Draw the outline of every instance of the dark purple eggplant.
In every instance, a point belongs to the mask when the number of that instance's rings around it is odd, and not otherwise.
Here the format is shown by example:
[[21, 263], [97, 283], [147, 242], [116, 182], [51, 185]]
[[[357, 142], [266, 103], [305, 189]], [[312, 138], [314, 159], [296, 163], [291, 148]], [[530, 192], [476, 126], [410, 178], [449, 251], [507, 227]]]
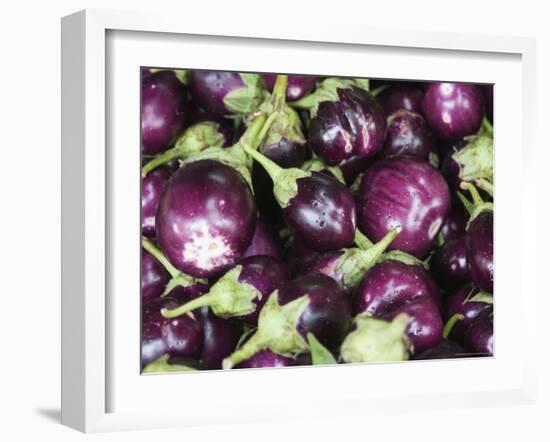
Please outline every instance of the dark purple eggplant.
[[141, 254], [141, 295], [142, 303], [146, 303], [161, 296], [169, 279], [169, 274], [159, 262], [149, 253], [146, 250], [142, 249]]
[[286, 247], [286, 260], [292, 275], [302, 274], [305, 269], [318, 257], [322, 254], [321, 253], [308, 247], [293, 234], [290, 238]]
[[439, 236], [442, 242], [448, 241], [454, 239], [464, 236], [466, 229], [467, 218], [463, 209], [456, 207], [452, 207], [444, 221], [440, 231]]
[[216, 71], [206, 71], [194, 70], [190, 72], [189, 85], [193, 100], [200, 106], [205, 109], [218, 115], [233, 114], [242, 114], [247, 115], [254, 112], [265, 96], [265, 92], [259, 75], [230, 72]]
[[423, 107], [425, 118], [435, 134], [440, 138], [446, 140], [459, 140], [478, 131], [481, 125], [483, 117], [483, 99], [479, 86], [463, 83], [432, 83], [426, 89], [423, 101]]
[[231, 368], [252, 356], [259, 351], [267, 349], [286, 357], [293, 357], [308, 350], [307, 333], [313, 334], [321, 344], [330, 350], [337, 349], [348, 330], [351, 322], [351, 309], [349, 297], [344, 293], [335, 281], [324, 275], [317, 274], [303, 276], [286, 283], [279, 290], [272, 293], [260, 313], [257, 332], [222, 363], [224, 368]]
[[[288, 86], [286, 89], [286, 100], [291, 101], [297, 100], [303, 97], [313, 90], [319, 78], [314, 76], [296, 75], [288, 75]], [[261, 74], [261, 77], [267, 89], [271, 92], [273, 91], [277, 75], [275, 74]]]
[[422, 100], [424, 95], [422, 90], [414, 85], [404, 84], [399, 84], [390, 85], [383, 90], [377, 97], [378, 102], [379, 102], [388, 116], [400, 110], [404, 110], [423, 115]]
[[263, 349], [265, 350], [261, 350], [242, 362], [235, 366], [234, 368], [267, 368], [284, 367], [293, 365], [293, 359], [280, 355], [271, 351], [267, 349]]
[[274, 194], [282, 210], [285, 220], [290, 228], [307, 246], [319, 251], [328, 251], [348, 247], [353, 241], [356, 225], [355, 204], [353, 196], [349, 190], [336, 179], [323, 173], [314, 172], [310, 173], [296, 168], [283, 169], [272, 161], [258, 152], [245, 146], [246, 152], [262, 165], [271, 177], [274, 184]]
[[175, 172], [161, 196], [157, 214], [157, 233], [160, 246], [165, 255], [176, 268], [192, 276], [199, 277], [212, 277], [233, 266], [249, 246], [255, 231], [257, 216], [255, 201], [247, 182], [236, 170], [220, 162], [212, 160], [202, 160], [186, 164]]
[[172, 298], [167, 297], [156, 299], [144, 305], [142, 313], [142, 343], [141, 352], [142, 366], [145, 366], [166, 353], [171, 357], [186, 357], [195, 358], [200, 355], [203, 345], [203, 332], [201, 324], [196, 318], [189, 315], [180, 318], [170, 319], [164, 318], [161, 314], [161, 308], [171, 308], [178, 305], [177, 301]]
[[250, 324], [255, 325], [258, 319], [259, 312], [270, 294], [289, 279], [289, 274], [285, 264], [281, 261], [270, 256], [257, 255], [241, 259], [238, 265], [224, 275], [203, 295], [171, 310], [166, 309], [161, 312], [165, 317], [170, 318], [178, 317], [198, 308], [206, 306], [210, 307], [216, 315], [224, 318], [235, 317]]
[[451, 198], [448, 186], [439, 171], [427, 162], [411, 156], [404, 155], [383, 159], [373, 166], [362, 176], [357, 196], [357, 212], [359, 229], [371, 240], [378, 241], [390, 230], [397, 228], [401, 231], [389, 248], [401, 250], [421, 258], [433, 247], [439, 231], [450, 209]]
[[444, 336], [449, 337], [457, 342], [464, 343], [465, 334], [468, 329], [476, 317], [483, 311], [493, 306], [493, 299], [492, 295], [481, 291], [471, 284], [466, 284], [445, 299], [444, 308], [444, 317], [447, 322], [444, 329]]
[[423, 117], [419, 114], [406, 110], [398, 110], [388, 116], [388, 127], [386, 140], [382, 149], [382, 154], [386, 157], [394, 155], [411, 155], [428, 161], [430, 157], [430, 153], [434, 152], [435, 147], [432, 135]]
[[257, 222], [255, 232], [249, 247], [242, 257], [262, 255], [271, 256], [278, 259], [282, 259], [282, 250], [281, 245], [276, 235], [266, 221], [260, 216]]
[[476, 317], [468, 329], [465, 334], [465, 346], [467, 350], [484, 356], [493, 356], [494, 352], [494, 337], [493, 314], [493, 307], [485, 310]]
[[481, 85], [481, 87], [484, 99], [485, 114], [490, 122], [493, 123], [493, 93], [494, 85], [492, 84]]
[[415, 355], [414, 360], [430, 360], [437, 359], [460, 358], [467, 357], [471, 356], [462, 346], [455, 342], [447, 339], [443, 339], [440, 343], [433, 347], [419, 354]]
[[170, 176], [170, 171], [166, 168], [160, 168], [142, 179], [141, 184], [141, 234], [153, 239], [156, 235], [156, 215], [160, 196], [166, 185]]
[[413, 345], [414, 353], [419, 353], [438, 344], [442, 337], [443, 325], [440, 310], [440, 295], [436, 285], [428, 273], [420, 266], [406, 264], [398, 261], [388, 260], [374, 266], [365, 274], [354, 295], [354, 311], [356, 315], [366, 314], [383, 319], [390, 320], [402, 313], [406, 313], [409, 318], [407, 329], [407, 333]]
[[177, 77], [173, 71], [159, 71], [142, 78], [141, 101], [141, 149], [144, 154], [151, 155], [157, 154], [169, 148], [183, 129], [189, 117], [189, 105], [186, 87]]
[[466, 241], [464, 236], [459, 238], [447, 241], [436, 249], [430, 261], [430, 269], [433, 276], [437, 283], [443, 288], [447, 290], [452, 290], [466, 283], [469, 279], [468, 261], [466, 255]]

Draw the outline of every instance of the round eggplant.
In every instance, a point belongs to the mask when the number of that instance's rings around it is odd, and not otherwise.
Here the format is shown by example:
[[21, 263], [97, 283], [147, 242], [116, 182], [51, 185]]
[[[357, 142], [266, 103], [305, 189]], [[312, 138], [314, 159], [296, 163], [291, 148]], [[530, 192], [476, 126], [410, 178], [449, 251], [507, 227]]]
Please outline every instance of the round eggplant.
[[467, 218], [463, 209], [456, 207], [452, 207], [444, 221], [439, 234], [442, 241], [445, 242], [450, 240], [459, 238], [465, 235], [466, 229]]
[[160, 196], [166, 185], [170, 176], [170, 171], [166, 168], [159, 168], [141, 180], [141, 229], [142, 235], [152, 238], [156, 237], [156, 215]]
[[466, 283], [469, 279], [468, 264], [466, 254], [466, 241], [464, 236], [460, 238], [449, 240], [437, 248], [430, 261], [430, 269], [433, 276], [437, 283], [443, 288], [447, 290], [452, 290]]
[[421, 89], [413, 85], [405, 84], [397, 84], [386, 87], [377, 97], [378, 102], [379, 102], [388, 116], [398, 111], [404, 110], [416, 113], [422, 115], [423, 111], [422, 106], [423, 93]]
[[277, 354], [269, 350], [265, 349], [256, 353], [236, 366], [234, 368], [267, 368], [284, 367], [293, 365], [293, 359]]
[[494, 350], [494, 337], [493, 314], [493, 310], [492, 307], [485, 310], [478, 315], [465, 333], [465, 346], [467, 350], [484, 356], [493, 356]]
[[142, 303], [146, 303], [161, 296], [169, 279], [169, 275], [162, 265], [158, 262], [156, 258], [142, 248], [141, 255], [141, 295]]
[[494, 266], [493, 255], [493, 211], [483, 211], [469, 223], [466, 236], [466, 251], [470, 277], [473, 282], [485, 291], [492, 293], [493, 291]]
[[[288, 85], [286, 89], [286, 101], [294, 101], [303, 97], [313, 90], [319, 78], [314, 76], [296, 75], [288, 75]], [[273, 92], [277, 74], [261, 74], [261, 77], [265, 86], [268, 91]]]
[[265, 220], [260, 217], [257, 222], [255, 232], [249, 247], [244, 253], [243, 257], [262, 255], [271, 256], [278, 259], [282, 259], [282, 249], [277, 237]]
[[435, 148], [432, 135], [423, 117], [419, 114], [406, 110], [399, 110], [388, 116], [388, 128], [386, 140], [381, 153], [386, 157], [394, 155], [411, 155], [428, 161], [431, 154]]

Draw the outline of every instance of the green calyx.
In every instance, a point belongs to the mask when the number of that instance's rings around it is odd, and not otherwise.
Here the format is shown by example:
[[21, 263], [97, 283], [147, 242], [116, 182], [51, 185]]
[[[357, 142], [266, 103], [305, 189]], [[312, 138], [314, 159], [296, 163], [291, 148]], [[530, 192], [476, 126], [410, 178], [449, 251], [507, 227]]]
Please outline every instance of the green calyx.
[[223, 135], [219, 130], [219, 124], [214, 122], [202, 122], [194, 125], [185, 130], [175, 143], [174, 147], [163, 152], [155, 157], [144, 165], [142, 169], [142, 177], [144, 177], [153, 170], [175, 159], [184, 160], [198, 154], [211, 147], [220, 148], [223, 146], [225, 140]]
[[241, 72], [240, 76], [243, 82], [243, 86], [228, 93], [223, 99], [225, 107], [232, 113], [241, 114], [249, 114], [255, 111], [263, 100], [266, 94], [261, 78], [259, 74], [242, 74]]
[[354, 237], [354, 242], [356, 246], [363, 250], [366, 250], [374, 245], [373, 244], [357, 227]]
[[171, 372], [196, 371], [196, 369], [184, 365], [178, 364], [173, 364], [169, 363], [170, 355], [163, 355], [143, 368], [142, 373], [143, 374], [166, 373]]
[[402, 251], [398, 250], [394, 250], [387, 252], [382, 256], [381, 261], [388, 261], [392, 260], [401, 262], [408, 265], [417, 265], [422, 267], [428, 271], [429, 267], [428, 260], [424, 261], [419, 259], [414, 256]]
[[268, 349], [278, 354], [288, 357], [292, 357], [309, 349], [308, 344], [305, 340], [297, 331], [296, 327], [301, 316], [309, 303], [309, 296], [305, 295], [282, 306], [278, 304], [278, 291], [273, 291], [260, 313], [258, 321], [258, 328], [255, 334], [239, 348], [223, 361], [222, 365], [224, 369], [230, 369], [241, 362], [247, 359], [262, 349]]
[[391, 322], [365, 315], [361, 315], [356, 318], [356, 329], [346, 337], [341, 347], [341, 357], [344, 362], [353, 363], [378, 362], [400, 361], [407, 360], [412, 352], [412, 345], [405, 332], [409, 321], [409, 316], [402, 313], [395, 317]]
[[384, 252], [398, 234], [398, 230], [394, 229], [387, 233], [381, 241], [365, 249], [355, 248], [345, 250], [337, 266], [337, 272], [343, 275], [343, 281], [346, 286], [352, 287], [356, 287], [365, 273], [377, 263], [381, 258]]
[[255, 150], [250, 148], [247, 146], [243, 146], [244, 150], [254, 159], [262, 165], [262, 166], [270, 176], [274, 184], [273, 189], [274, 195], [281, 208], [286, 208], [292, 199], [296, 196], [298, 189], [297, 180], [304, 178], [312, 177], [310, 173], [298, 168], [292, 168], [284, 169], [268, 158]]
[[[479, 302], [493, 305], [494, 300], [493, 295], [483, 291], [476, 292], [473, 288], [470, 293], [465, 299], [462, 304], [474, 302]], [[443, 337], [448, 338], [454, 327], [458, 322], [465, 319], [465, 316], [461, 313], [456, 313], [450, 317], [446, 323], [443, 330]]]
[[205, 306], [209, 306], [215, 315], [221, 317], [226, 318], [245, 315], [252, 313], [256, 310], [256, 305], [254, 301], [262, 298], [262, 293], [250, 284], [238, 281], [242, 270], [242, 266], [238, 265], [228, 272], [221, 278], [210, 288], [209, 292], [182, 305], [173, 309], [161, 309], [161, 314], [166, 318], [174, 318], [185, 314], [195, 309]]
[[342, 171], [338, 167], [334, 166], [328, 166], [319, 158], [315, 156], [312, 159], [308, 160], [302, 165], [302, 169], [311, 172], [320, 172], [324, 170], [328, 170], [338, 181], [345, 185], [345, 180]]
[[462, 181], [473, 182], [477, 180], [484, 180], [490, 183], [493, 183], [493, 141], [492, 134], [489, 134], [485, 131], [473, 136], [468, 138], [468, 144], [453, 154], [452, 159], [458, 164], [460, 169], [459, 173], [459, 177]]
[[472, 183], [463, 181], [460, 185], [461, 189], [469, 191], [472, 201], [470, 201], [463, 195], [459, 191], [458, 195], [464, 205], [470, 216], [467, 224], [466, 229], [468, 229], [470, 224], [484, 211], [493, 211], [493, 203], [483, 201], [476, 187]]
[[313, 334], [309, 332], [307, 335], [307, 339], [313, 365], [325, 365], [338, 364], [332, 353], [321, 344]]
[[337, 78], [327, 78], [321, 82], [321, 83], [313, 93], [291, 103], [292, 106], [296, 108], [309, 110], [312, 118], [316, 116], [318, 108], [321, 102], [328, 101], [334, 102], [339, 100], [338, 89], [348, 89], [357, 85], [354, 80]]
[[192, 277], [180, 271], [175, 267], [169, 261], [159, 248], [158, 248], [150, 241], [146, 238], [142, 236], [142, 247], [149, 253], [157, 259], [170, 275], [171, 279], [166, 286], [161, 296], [165, 296], [171, 292], [176, 286], [187, 287], [198, 284], [206, 284], [205, 280]]

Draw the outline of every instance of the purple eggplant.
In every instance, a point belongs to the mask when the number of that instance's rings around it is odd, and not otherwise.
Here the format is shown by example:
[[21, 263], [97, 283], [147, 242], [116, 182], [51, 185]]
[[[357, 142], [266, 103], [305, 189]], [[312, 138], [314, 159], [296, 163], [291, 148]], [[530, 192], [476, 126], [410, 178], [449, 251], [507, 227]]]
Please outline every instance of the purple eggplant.
[[443, 288], [447, 290], [452, 290], [466, 283], [469, 279], [468, 261], [466, 255], [466, 241], [464, 236], [456, 239], [449, 240], [437, 248], [430, 261], [430, 269], [433, 276], [437, 283]]
[[385, 143], [382, 149], [382, 154], [386, 157], [394, 155], [401, 155], [405, 154], [428, 160], [435, 148], [432, 135], [423, 117], [419, 114], [406, 110], [399, 110], [388, 116], [388, 129]]
[[450, 359], [448, 358], [461, 358], [471, 356], [462, 346], [455, 342], [447, 339], [443, 339], [440, 343], [433, 347], [419, 354], [415, 355], [414, 360]]
[[142, 79], [141, 102], [141, 148], [143, 153], [149, 155], [157, 154], [167, 149], [172, 144], [183, 129], [189, 117], [189, 105], [186, 87], [177, 77], [173, 71], [160, 71], [151, 74]]
[[492, 84], [481, 85], [481, 87], [484, 99], [485, 110], [485, 114], [490, 122], [493, 123], [493, 93], [494, 85]]
[[256, 353], [236, 366], [234, 368], [267, 368], [284, 367], [293, 365], [293, 359], [277, 354], [267, 349], [263, 349]]
[[444, 221], [439, 234], [442, 242], [463, 237], [466, 231], [466, 226], [467, 218], [463, 209], [462, 208], [452, 207]]
[[256, 110], [258, 106], [264, 98], [265, 92], [259, 75], [217, 71], [205, 71], [193, 70], [190, 74], [190, 80], [189, 84], [191, 93], [194, 101], [203, 108], [218, 115], [233, 114], [249, 114]]
[[169, 279], [169, 275], [159, 261], [149, 253], [146, 250], [142, 249], [141, 254], [141, 295], [142, 303], [146, 303], [161, 296]]
[[[313, 90], [319, 78], [314, 76], [298, 75], [288, 75], [288, 86], [286, 89], [286, 101], [294, 101], [303, 97]], [[261, 77], [267, 89], [271, 92], [273, 91], [277, 75], [275, 74], [261, 74]]]
[[414, 353], [419, 353], [438, 344], [442, 337], [443, 325], [440, 310], [440, 296], [437, 286], [426, 271], [420, 266], [406, 264], [398, 261], [389, 260], [378, 264], [367, 272], [360, 283], [354, 295], [354, 310], [357, 315], [365, 314], [383, 319], [390, 320], [402, 313], [406, 313], [409, 318], [407, 329], [407, 333], [413, 345]]
[[257, 330], [255, 334], [222, 363], [224, 368], [231, 368], [252, 356], [259, 351], [266, 349], [286, 357], [293, 357], [308, 350], [309, 346], [307, 340], [308, 333], [314, 335], [322, 345], [331, 350], [338, 347], [348, 330], [351, 322], [351, 309], [349, 297], [344, 293], [335, 281], [325, 275], [316, 274], [299, 277], [285, 284], [278, 290], [272, 293], [260, 313]]
[[444, 317], [447, 322], [444, 329], [444, 336], [448, 337], [463, 344], [466, 332], [478, 315], [485, 310], [492, 307], [493, 303], [493, 299], [492, 295], [482, 292], [471, 284], [467, 284], [458, 289], [445, 299], [444, 308]]
[[209, 306], [216, 315], [225, 318], [236, 317], [253, 325], [257, 322], [259, 313], [268, 296], [282, 284], [289, 279], [289, 274], [285, 264], [281, 261], [270, 256], [257, 255], [241, 259], [238, 265], [221, 277], [210, 289], [206, 294], [183, 304], [172, 310], [167, 309], [162, 311], [163, 316], [170, 318], [178, 317], [200, 307]]
[[141, 351], [142, 365], [144, 366], [155, 360], [166, 353], [172, 357], [186, 357], [195, 358], [200, 355], [203, 345], [203, 332], [202, 327], [197, 318], [188, 315], [184, 317], [172, 319], [166, 319], [161, 314], [161, 308], [171, 308], [178, 305], [176, 300], [172, 298], [167, 297], [154, 300], [144, 305], [142, 313], [142, 344]]
[[400, 229], [400, 233], [388, 249], [398, 249], [421, 258], [433, 247], [435, 239], [450, 209], [451, 198], [448, 186], [439, 171], [427, 162], [411, 156], [403, 155], [384, 159], [378, 162], [365, 173], [361, 180], [357, 197], [357, 212], [359, 229], [371, 240], [378, 241], [389, 231], [396, 228]]
[[156, 235], [156, 215], [160, 196], [166, 185], [170, 176], [170, 171], [166, 168], [159, 168], [141, 180], [141, 234], [153, 239]]
[[388, 86], [377, 96], [377, 100], [381, 105], [388, 116], [398, 111], [404, 110], [416, 113], [422, 115], [423, 111], [422, 106], [423, 94], [422, 90], [414, 85], [397, 83], [397, 84]]
[[276, 235], [266, 221], [260, 216], [257, 222], [253, 238], [248, 248], [243, 255], [243, 257], [262, 255], [271, 256], [278, 259], [282, 259], [282, 248]]
[[233, 266], [244, 253], [250, 244], [255, 230], [257, 216], [254, 198], [246, 181], [236, 170], [220, 162], [212, 160], [201, 160], [184, 165], [172, 177], [161, 196], [157, 214], [157, 233], [160, 246], [168, 259], [175, 267], [189, 275], [197, 277], [212, 277]]
[[292, 274], [295, 275], [302, 274], [307, 267], [318, 257], [322, 254], [321, 253], [308, 247], [293, 234], [290, 238], [286, 247], [286, 261]]
[[440, 138], [446, 140], [459, 140], [478, 131], [481, 125], [483, 117], [483, 99], [479, 86], [463, 83], [432, 83], [427, 87], [423, 100], [423, 107], [425, 118], [435, 134]]
[[328, 251], [348, 247], [353, 241], [356, 225], [355, 204], [353, 196], [349, 190], [336, 179], [323, 173], [313, 172], [308, 172], [295, 168], [284, 169], [258, 152], [245, 146], [246, 152], [262, 165], [271, 177], [274, 184], [274, 194], [282, 210], [285, 220], [290, 228], [296, 235], [307, 246], [319, 251]]
[[465, 334], [465, 346], [467, 350], [484, 356], [493, 356], [494, 352], [494, 337], [493, 314], [493, 308], [491, 307], [480, 313], [474, 320], [468, 329]]
[[363, 158], [373, 157], [382, 147], [386, 136], [386, 120], [382, 109], [371, 94], [355, 86], [336, 88], [336, 93], [332, 100], [321, 101], [308, 127], [308, 138], [311, 148], [329, 165], [339, 165], [355, 156]]

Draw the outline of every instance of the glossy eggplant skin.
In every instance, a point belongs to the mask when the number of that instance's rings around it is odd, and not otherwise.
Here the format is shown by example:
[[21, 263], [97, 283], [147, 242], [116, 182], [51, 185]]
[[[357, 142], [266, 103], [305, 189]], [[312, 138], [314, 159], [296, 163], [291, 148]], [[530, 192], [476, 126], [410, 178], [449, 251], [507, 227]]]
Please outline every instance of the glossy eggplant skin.
[[452, 207], [444, 221], [440, 231], [440, 234], [445, 242], [450, 240], [459, 238], [465, 235], [467, 219], [465, 213], [463, 209], [458, 207]]
[[160, 196], [166, 185], [170, 176], [170, 170], [166, 167], [163, 167], [156, 169], [143, 178], [141, 182], [141, 227], [142, 235], [152, 238], [156, 237], [156, 215]]
[[379, 318], [390, 320], [402, 312], [411, 316], [406, 332], [412, 342], [415, 354], [420, 353], [438, 344], [442, 338], [443, 324], [440, 310], [441, 302], [438, 288], [430, 276], [422, 267], [405, 264], [401, 262], [389, 260], [381, 262], [370, 269], [365, 275], [356, 290], [354, 296], [354, 314], [369, 314]]
[[429, 349], [421, 353], [414, 356], [414, 360], [427, 360], [440, 359], [457, 358], [468, 357], [469, 355], [463, 347], [457, 343], [451, 340], [443, 339], [436, 346]]
[[191, 71], [190, 82], [190, 90], [193, 98], [201, 108], [218, 115], [231, 114], [232, 112], [224, 105], [224, 97], [233, 90], [243, 88], [245, 84], [238, 73], [215, 71]]
[[184, 128], [189, 118], [189, 102], [186, 87], [176, 76], [173, 71], [160, 71], [148, 75], [142, 78], [141, 105], [141, 149], [144, 154], [155, 155], [169, 148]]
[[480, 90], [477, 85], [462, 83], [432, 83], [427, 87], [423, 100], [423, 109], [428, 123], [432, 129], [436, 136], [444, 140], [459, 140], [468, 135], [476, 133], [480, 128], [483, 116], [483, 98]]
[[469, 225], [466, 236], [466, 250], [470, 277], [472, 282], [488, 293], [493, 293], [493, 274], [494, 270], [493, 251], [493, 212], [488, 210], [478, 215]]
[[490, 84], [485, 84], [487, 85], [482, 85], [482, 91], [484, 99], [485, 114], [490, 122], [493, 123], [493, 95], [494, 85]]
[[439, 171], [427, 162], [412, 156], [405, 155], [386, 158], [376, 163], [366, 171], [361, 180], [357, 197], [357, 209], [358, 225], [361, 231], [373, 242], [379, 242], [384, 235], [394, 228], [401, 228], [400, 232], [388, 249], [392, 250], [397, 249], [421, 258], [433, 247], [435, 239], [450, 209], [451, 199], [448, 186]]
[[388, 128], [386, 140], [382, 149], [382, 154], [387, 157], [394, 155], [409, 155], [428, 160], [430, 153], [434, 151], [435, 147], [431, 133], [423, 117], [419, 114], [406, 110], [399, 110], [388, 116]]
[[160, 297], [163, 292], [165, 287], [169, 280], [169, 274], [159, 262], [149, 253], [143, 249], [141, 251], [141, 295], [142, 303], [146, 303]]
[[[303, 97], [313, 90], [319, 78], [314, 76], [296, 75], [289, 75], [286, 92], [286, 101], [294, 101]], [[268, 91], [272, 92], [277, 76], [276, 74], [261, 74], [261, 77]]]
[[179, 304], [174, 298], [166, 297], [153, 300], [143, 306], [142, 315], [142, 342], [141, 353], [142, 367], [157, 359], [164, 354], [168, 354], [172, 357], [197, 358], [199, 356], [203, 346], [203, 330], [200, 322], [195, 318], [188, 315], [172, 319], [165, 319], [160, 312], [161, 308], [174, 308]]
[[492, 304], [484, 302], [472, 301], [465, 302], [480, 291], [470, 283], [456, 290], [445, 299], [444, 306], [444, 316], [445, 320], [449, 320], [453, 316], [457, 314], [463, 315], [464, 318], [456, 322], [451, 330], [449, 337], [454, 340], [460, 343], [464, 343], [465, 333], [479, 314], [487, 309], [492, 308]]
[[259, 312], [271, 293], [290, 279], [290, 274], [286, 265], [283, 261], [270, 256], [256, 255], [257, 256], [246, 257], [239, 260], [238, 264], [242, 266], [242, 269], [238, 279], [240, 283], [245, 283], [253, 286], [261, 293], [262, 297], [254, 301], [257, 307], [254, 312], [244, 316], [240, 316], [239, 319], [252, 325], [256, 325], [257, 323]]
[[353, 242], [356, 228], [356, 217], [355, 202], [352, 194], [347, 188], [333, 177], [322, 173], [312, 172], [310, 177], [301, 178], [297, 180], [297, 193], [282, 210], [284, 218], [290, 228], [306, 246], [318, 251], [330, 251], [350, 246]]
[[213, 277], [234, 265], [250, 245], [256, 226], [257, 212], [254, 198], [248, 185], [241, 175], [232, 168], [214, 160], [200, 160], [186, 165], [175, 172], [161, 196], [157, 214], [157, 233], [160, 247], [172, 264], [184, 273], [196, 277]]
[[377, 96], [378, 101], [381, 105], [388, 116], [400, 110], [404, 110], [416, 113], [422, 115], [423, 111], [422, 105], [423, 91], [419, 88], [413, 85], [405, 84], [398, 84], [394, 85], [390, 85]]
[[207, 369], [221, 369], [223, 359], [230, 355], [235, 349], [242, 332], [242, 325], [238, 322], [224, 319], [217, 316], [207, 307], [203, 307], [198, 310], [198, 318], [202, 325], [204, 343], [200, 356], [200, 360]]
[[465, 346], [467, 350], [484, 356], [493, 356], [494, 352], [494, 336], [493, 313], [493, 309], [492, 306], [479, 314], [465, 333]]
[[268, 349], [264, 349], [259, 351], [249, 358], [234, 367], [237, 368], [269, 368], [284, 367], [288, 366], [293, 365], [293, 359], [277, 354], [273, 352]]
[[292, 275], [302, 274], [309, 264], [313, 262], [316, 258], [320, 256], [322, 253], [312, 249], [307, 246], [295, 236], [291, 236], [286, 246], [285, 253], [286, 260]]
[[430, 269], [434, 278], [441, 287], [447, 290], [453, 290], [469, 281], [468, 263], [466, 255], [466, 241], [464, 236], [456, 239], [449, 240], [439, 247], [436, 250], [430, 261]]
[[310, 262], [305, 268], [302, 273], [305, 274], [314, 274], [319, 273], [328, 276], [334, 280], [343, 288], [346, 293], [350, 294], [353, 288], [346, 285], [344, 282], [343, 274], [338, 271], [338, 267], [339, 261], [344, 252], [340, 250], [337, 251], [329, 252], [322, 254]]
[[353, 87], [348, 89], [342, 88], [337, 89], [338, 101], [325, 101], [320, 103], [316, 116], [311, 120], [308, 130], [308, 137], [311, 148], [329, 165], [339, 165], [354, 156], [358, 156], [364, 158], [373, 156], [382, 148], [386, 135], [386, 119], [382, 109], [371, 94], [360, 89]]
[[297, 331], [303, 338], [307, 340], [307, 333], [311, 332], [324, 346], [331, 350], [335, 350], [341, 343], [349, 329], [351, 322], [351, 307], [350, 298], [342, 290], [336, 282], [327, 276], [319, 274], [311, 274], [298, 277], [284, 284], [279, 290], [278, 300], [280, 305], [284, 305], [305, 295], [309, 295], [309, 304], [298, 320]]
[[282, 258], [282, 247], [278, 239], [266, 221], [260, 217], [257, 222], [254, 235], [248, 248], [244, 253], [243, 258], [248, 256], [265, 255], [280, 259]]

